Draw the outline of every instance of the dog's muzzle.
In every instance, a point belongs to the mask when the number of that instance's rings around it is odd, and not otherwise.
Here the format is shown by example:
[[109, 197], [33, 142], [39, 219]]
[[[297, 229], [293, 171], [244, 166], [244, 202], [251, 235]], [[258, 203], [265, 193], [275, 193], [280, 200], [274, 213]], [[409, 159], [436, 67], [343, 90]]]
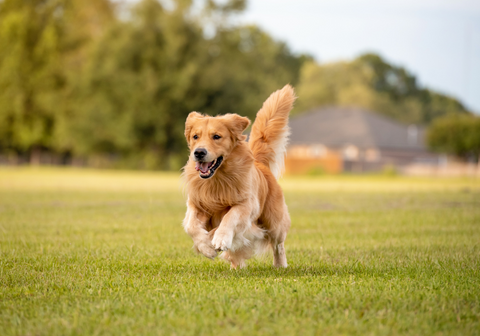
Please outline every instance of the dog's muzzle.
[[[215, 160], [210, 162], [206, 162], [196, 161], [196, 164], [195, 169], [199, 172], [199, 176], [203, 179], [207, 179], [213, 176], [215, 172], [220, 166], [223, 161], [223, 157], [221, 156]], [[197, 154], [195, 150], [194, 155]]]

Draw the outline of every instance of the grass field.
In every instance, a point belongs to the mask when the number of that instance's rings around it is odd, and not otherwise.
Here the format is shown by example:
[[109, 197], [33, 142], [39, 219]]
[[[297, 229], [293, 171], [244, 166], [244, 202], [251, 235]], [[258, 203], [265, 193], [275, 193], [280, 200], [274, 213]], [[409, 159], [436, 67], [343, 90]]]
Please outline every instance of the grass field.
[[282, 181], [292, 218], [292, 226], [286, 244], [289, 269], [272, 269], [270, 256], [251, 260], [247, 268], [234, 271], [222, 260], [211, 261], [194, 253], [191, 241], [181, 227], [185, 206], [178, 174], [58, 169], [0, 169], [0, 335], [391, 335], [480, 335], [480, 181], [473, 179], [421, 179], [398, 177], [357, 177], [347, 176], [286, 179]]

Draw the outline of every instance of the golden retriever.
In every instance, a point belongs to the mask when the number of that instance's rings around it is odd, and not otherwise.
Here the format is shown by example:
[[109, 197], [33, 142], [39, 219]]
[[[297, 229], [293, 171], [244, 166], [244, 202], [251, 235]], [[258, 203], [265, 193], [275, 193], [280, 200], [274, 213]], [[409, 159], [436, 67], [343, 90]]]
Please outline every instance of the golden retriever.
[[273, 264], [277, 267], [287, 267], [287, 263], [284, 244], [291, 221], [282, 191], [277, 181], [283, 171], [286, 148], [289, 133], [288, 116], [296, 98], [293, 89], [289, 84], [282, 89], [274, 92], [264, 103], [257, 115], [251, 131], [249, 143], [242, 133], [250, 124], [249, 119], [235, 114], [229, 114], [213, 117], [194, 112], [190, 113], [186, 120], [185, 135], [191, 153], [183, 174], [187, 196], [187, 210], [183, 224], [186, 232], [192, 237], [196, 251], [211, 259], [215, 258], [218, 251], [223, 251], [222, 257], [230, 262], [232, 268], [243, 267], [246, 260], [270, 245], [273, 250], [274, 259]]

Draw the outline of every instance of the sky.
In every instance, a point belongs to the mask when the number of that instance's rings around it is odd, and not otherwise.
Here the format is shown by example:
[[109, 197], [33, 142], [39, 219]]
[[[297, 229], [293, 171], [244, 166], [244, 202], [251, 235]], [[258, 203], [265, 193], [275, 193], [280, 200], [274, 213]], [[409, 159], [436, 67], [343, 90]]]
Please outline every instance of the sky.
[[379, 54], [389, 62], [406, 68], [417, 77], [420, 85], [457, 98], [471, 110], [480, 114], [480, 0], [323, 0], [250, 0], [246, 11], [238, 19], [241, 23], [258, 25], [277, 39], [285, 41], [294, 52], [311, 54], [321, 63], [352, 59], [365, 52], [374, 52]]

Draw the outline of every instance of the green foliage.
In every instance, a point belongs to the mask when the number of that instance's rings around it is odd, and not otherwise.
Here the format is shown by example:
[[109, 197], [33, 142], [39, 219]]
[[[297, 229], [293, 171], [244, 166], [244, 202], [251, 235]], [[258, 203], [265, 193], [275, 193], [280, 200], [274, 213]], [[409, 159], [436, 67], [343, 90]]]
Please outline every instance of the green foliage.
[[220, 113], [238, 113], [254, 119], [257, 112], [268, 95], [281, 87], [286, 83], [296, 84], [298, 80], [298, 74], [303, 61], [303, 57], [294, 57], [286, 45], [275, 41], [268, 34], [253, 26], [237, 27], [220, 30], [214, 38], [208, 41], [207, 45], [208, 51], [208, 60], [204, 75], [200, 80], [199, 84], [205, 91], [206, 96], [202, 112], [214, 115]]
[[131, 157], [132, 167], [178, 169], [185, 155], [185, 145], [183, 137], [184, 122], [188, 113], [194, 110], [213, 115], [233, 112], [253, 117], [267, 95], [287, 82], [295, 81], [302, 61], [293, 56], [284, 44], [276, 42], [256, 27], [217, 27], [217, 32], [211, 40], [204, 37], [202, 27], [197, 20], [186, 15], [191, 8], [178, 5], [171, 11], [164, 9], [157, 1], [147, 0], [139, 3], [133, 10], [131, 20], [117, 22], [98, 41], [80, 78], [78, 89], [78, 100], [66, 126], [68, 131], [64, 132], [71, 135], [68, 149], [80, 155], [103, 154], [118, 154], [125, 158]]
[[199, 103], [195, 96], [195, 87], [203, 61], [193, 62], [200, 53], [201, 32], [199, 28], [184, 19], [180, 8], [172, 12], [166, 12], [157, 1], [143, 1], [136, 7], [131, 20], [126, 22], [117, 22], [96, 42], [84, 71], [79, 78], [77, 103], [66, 126], [71, 132], [71, 150], [79, 154], [126, 154], [140, 152], [155, 152], [159, 160], [166, 151], [177, 151], [181, 149], [183, 128], [183, 123], [188, 112], [194, 109]]
[[[124, 166], [147, 168], [178, 168], [183, 165], [185, 146], [183, 135], [184, 122], [188, 113], [194, 110], [214, 115], [221, 113], [235, 112], [253, 118], [264, 100], [270, 93], [288, 83], [296, 84], [303, 57], [294, 56], [285, 44], [276, 41], [256, 27], [231, 26], [228, 22], [228, 17], [245, 9], [245, 0], [221, 2], [207, 1], [201, 15], [195, 14], [192, 1], [177, 0], [166, 10], [158, 0], [143, 0], [133, 6], [123, 20], [115, 15], [115, 9], [111, 1], [63, 1], [57, 0], [24, 2], [19, 0], [0, 1], [0, 103], [0, 151], [11, 149], [20, 153], [27, 153], [36, 148], [87, 158], [90, 163], [105, 161], [100, 157], [108, 157]], [[206, 25], [213, 25], [215, 32], [209, 39], [205, 35]]]
[[379, 176], [363, 178], [348, 176], [284, 179], [283, 184], [292, 222], [286, 245], [289, 268], [273, 269], [271, 256], [250, 260], [246, 269], [232, 270], [224, 260], [211, 261], [194, 253], [191, 240], [180, 225], [185, 212], [185, 201], [181, 194], [178, 174], [125, 172], [64, 169], [0, 169], [0, 335], [240, 335], [477, 335], [480, 328], [480, 232], [480, 179], [388, 178]]
[[404, 68], [394, 66], [386, 62], [377, 55], [366, 54], [350, 62], [342, 62], [320, 65], [312, 61], [305, 64], [301, 71], [300, 82], [298, 87], [299, 105], [295, 111], [299, 112], [325, 105], [356, 106], [372, 110], [404, 123], [427, 124], [437, 117], [451, 113], [469, 113], [466, 109], [455, 99], [418, 87], [415, 77], [407, 72]]
[[17, 148], [21, 150], [27, 150], [35, 146], [50, 146], [52, 142], [52, 134], [55, 116], [55, 108], [58, 103], [56, 93], [64, 84], [65, 79], [61, 69], [61, 40], [62, 36], [61, 21], [56, 13], [61, 10], [61, 2], [36, 0], [29, 1], [5, 0], [0, 3], [0, 146], [4, 148]]
[[33, 153], [40, 148], [53, 149], [59, 146], [56, 137], [56, 126], [66, 110], [69, 102], [67, 98], [71, 83], [69, 77], [74, 70], [78, 69], [82, 56], [81, 46], [85, 46], [89, 36], [98, 33], [102, 17], [113, 15], [108, 0], [76, 0], [72, 1], [56, 0], [6, 0], [0, 2], [0, 150]]
[[376, 55], [364, 55], [353, 61], [319, 65], [306, 55], [294, 55], [286, 44], [275, 40], [256, 26], [241, 26], [233, 24], [233, 16], [245, 10], [246, 0], [206, 1], [176, 0], [168, 3], [157, 0], [142, 0], [120, 10], [113, 0], [0, 0], [0, 155], [22, 155], [35, 162], [42, 151], [85, 162], [90, 165], [154, 169], [179, 169], [185, 161], [184, 121], [189, 112], [194, 110], [212, 115], [236, 112], [252, 119], [268, 95], [288, 83], [296, 86], [299, 98], [296, 112], [323, 105], [355, 105], [369, 108], [406, 123], [428, 123], [438, 116], [451, 113], [466, 113], [465, 108], [456, 100], [418, 87], [414, 77], [403, 68], [392, 66]]
[[430, 147], [434, 150], [444, 153], [456, 155], [465, 159], [473, 159], [473, 161], [478, 162], [480, 153], [480, 117], [467, 115], [450, 115], [436, 119], [429, 128], [427, 136], [427, 140]]

